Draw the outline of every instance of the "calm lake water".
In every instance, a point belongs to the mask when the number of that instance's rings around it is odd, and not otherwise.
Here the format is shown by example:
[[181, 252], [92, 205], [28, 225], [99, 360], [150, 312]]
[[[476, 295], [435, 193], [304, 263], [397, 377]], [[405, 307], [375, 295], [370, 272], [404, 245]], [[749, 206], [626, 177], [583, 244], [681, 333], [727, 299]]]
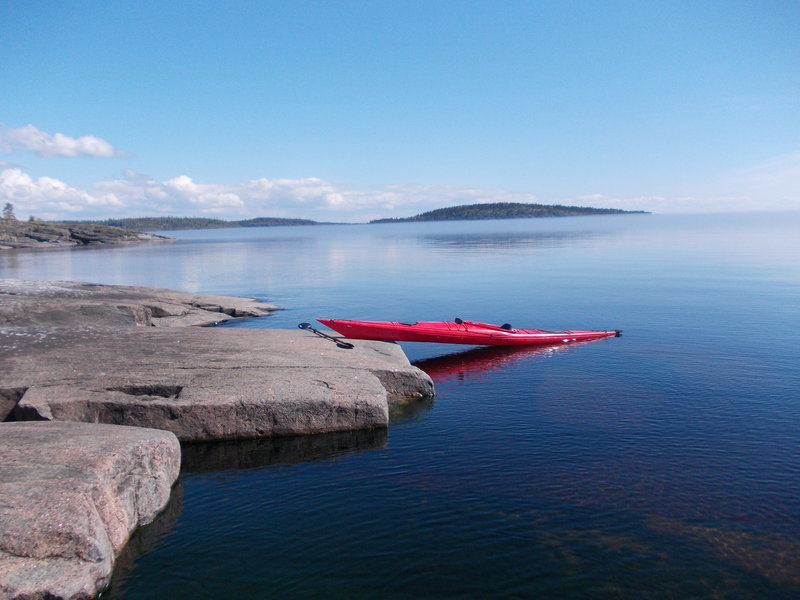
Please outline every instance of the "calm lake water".
[[490, 351], [443, 345], [403, 344], [406, 353], [435, 379], [438, 396], [395, 415], [388, 431], [185, 447], [182, 474], [167, 511], [133, 538], [104, 597], [118, 599], [163, 598], [552, 598], [556, 599], [799, 598], [800, 589], [800, 214], [695, 216], [642, 215], [502, 221], [247, 229], [175, 232], [176, 243], [72, 251], [0, 253], [0, 277], [81, 280], [256, 297], [284, 307], [272, 316], [235, 323], [238, 327], [287, 328], [322, 317], [410, 321], [461, 318], [547, 329], [623, 329], [623, 337], [569, 347]]

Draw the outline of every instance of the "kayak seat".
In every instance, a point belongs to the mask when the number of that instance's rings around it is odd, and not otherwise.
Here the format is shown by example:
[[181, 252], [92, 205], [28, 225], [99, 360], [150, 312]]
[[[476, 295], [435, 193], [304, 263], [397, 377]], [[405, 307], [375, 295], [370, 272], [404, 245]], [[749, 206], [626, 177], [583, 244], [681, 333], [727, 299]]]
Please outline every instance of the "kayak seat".
[[417, 325], [417, 322], [409, 323], [404, 322], [400, 322], [399, 324], [408, 326], [412, 326]]
[[502, 325], [501, 324], [500, 328], [506, 330], [511, 330], [512, 328], [512, 326], [508, 323], [506, 323]]

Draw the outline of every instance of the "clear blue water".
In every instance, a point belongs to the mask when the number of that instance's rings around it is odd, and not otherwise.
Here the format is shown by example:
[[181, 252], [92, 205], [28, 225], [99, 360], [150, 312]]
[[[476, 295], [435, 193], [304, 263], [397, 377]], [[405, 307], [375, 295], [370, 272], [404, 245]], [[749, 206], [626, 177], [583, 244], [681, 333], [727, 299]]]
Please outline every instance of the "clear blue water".
[[272, 316], [235, 323], [240, 327], [290, 328], [322, 316], [406, 321], [462, 318], [548, 329], [623, 329], [623, 337], [556, 349], [488, 351], [441, 345], [403, 344], [406, 353], [435, 379], [438, 396], [396, 414], [388, 431], [185, 447], [183, 472], [169, 508], [158, 521], [137, 533], [119, 566], [107, 598], [653, 598], [800, 598], [800, 214], [776, 215], [642, 216], [173, 232], [181, 240], [171, 244], [69, 251], [0, 253], [0, 277], [85, 280], [257, 297], [284, 307]]

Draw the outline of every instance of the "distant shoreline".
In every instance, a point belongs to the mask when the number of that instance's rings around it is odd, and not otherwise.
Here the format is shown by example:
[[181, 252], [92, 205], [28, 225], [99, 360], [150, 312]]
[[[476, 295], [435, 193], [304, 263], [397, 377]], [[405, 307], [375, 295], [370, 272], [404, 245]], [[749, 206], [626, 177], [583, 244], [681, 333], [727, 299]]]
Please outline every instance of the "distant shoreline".
[[[174, 241], [174, 238], [151, 233], [155, 231], [179, 231], [232, 228], [350, 224], [322, 222], [304, 219], [290, 219], [263, 217], [244, 220], [228, 221], [218, 219], [187, 217], [143, 217], [139, 218], [108, 219], [103, 221], [69, 221], [47, 222], [35, 219], [20, 221], [13, 219], [0, 219], [0, 250], [27, 249], [50, 249], [149, 242]], [[519, 219], [599, 215], [650, 214], [649, 212], [599, 208], [513, 203], [491, 203], [459, 206], [439, 209], [404, 218], [389, 218], [372, 220], [366, 225], [377, 224], [446, 221]]]
[[291, 219], [267, 217], [260, 217], [249, 219], [228, 221], [220, 219], [196, 217], [142, 217], [110, 219], [99, 221], [75, 221], [63, 222], [67, 224], [92, 224], [108, 226], [134, 231], [167, 231], [257, 227], [288, 226], [319, 225], [329, 224], [306, 219]]
[[[386, 218], [371, 220], [368, 224], [377, 224], [428, 221], [482, 220], [602, 215], [633, 214], [651, 214], [645, 211], [630, 211], [619, 209], [516, 203], [485, 203], [479, 204], [463, 205], [439, 209], [404, 218]], [[260, 217], [249, 219], [228, 221], [220, 219], [197, 217], [178, 217], [168, 216], [110, 219], [99, 221], [70, 221], [58, 222], [62, 226], [108, 226], [136, 232], [195, 230], [252, 227], [333, 225], [350, 223], [319, 222], [307, 219], [292, 219], [272, 217]]]

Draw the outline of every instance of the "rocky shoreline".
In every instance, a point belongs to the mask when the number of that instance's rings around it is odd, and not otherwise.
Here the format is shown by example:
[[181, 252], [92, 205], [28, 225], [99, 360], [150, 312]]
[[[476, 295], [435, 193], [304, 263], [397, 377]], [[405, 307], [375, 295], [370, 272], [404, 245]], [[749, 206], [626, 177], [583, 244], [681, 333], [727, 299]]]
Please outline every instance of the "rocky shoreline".
[[[135, 528], [152, 520], [166, 505], [180, 465], [180, 442], [247, 439], [348, 431], [383, 431], [388, 425], [390, 408], [432, 398], [434, 385], [426, 374], [411, 365], [397, 344], [360, 341], [346, 350], [307, 331], [200, 327], [233, 318], [267, 315], [278, 307], [252, 300], [185, 293], [162, 289], [69, 282], [0, 280], [0, 421], [0, 532], [0, 598], [90, 598], [106, 587], [117, 557]], [[203, 468], [202, 456], [195, 452], [192, 468]]]
[[0, 279], [0, 326], [20, 330], [25, 327], [75, 327], [114, 328], [134, 326], [145, 327], [173, 327], [206, 326], [237, 318], [264, 316], [278, 309], [276, 306], [251, 299], [201, 294], [193, 294], [160, 288], [109, 285], [64, 281], [34, 281], [10, 279]]
[[66, 248], [80, 246], [89, 246], [151, 242], [162, 242], [173, 241], [173, 238], [155, 234], [139, 232], [100, 224], [70, 223], [58, 223], [38, 221], [18, 221], [14, 219], [0, 219], [0, 250], [8, 250], [28, 248]]
[[174, 435], [168, 432], [142, 428], [78, 423], [17, 423], [0, 424], [0, 597], [24, 599], [76, 599], [91, 598], [108, 585], [115, 561], [135, 529], [152, 521], [167, 504], [180, 467], [180, 446]]

